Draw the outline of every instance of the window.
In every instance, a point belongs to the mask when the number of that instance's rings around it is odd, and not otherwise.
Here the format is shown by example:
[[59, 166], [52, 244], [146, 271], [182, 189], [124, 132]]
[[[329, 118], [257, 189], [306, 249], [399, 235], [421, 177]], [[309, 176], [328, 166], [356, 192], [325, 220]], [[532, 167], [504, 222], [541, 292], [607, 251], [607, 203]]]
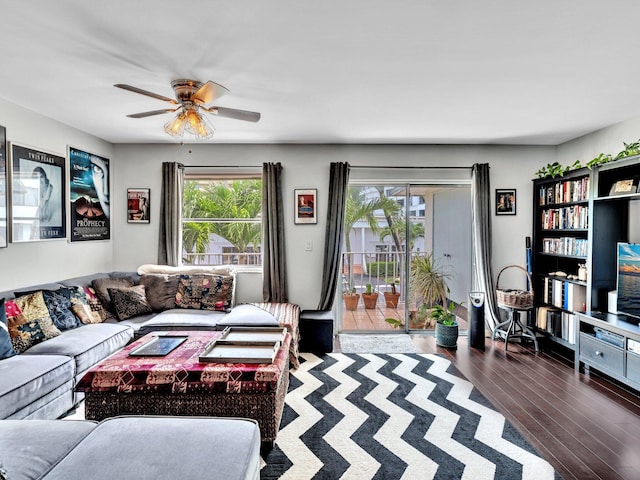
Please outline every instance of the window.
[[183, 264], [188, 265], [216, 265], [225, 264], [248, 265], [262, 265], [261, 244], [261, 222], [262, 182], [260, 176], [243, 177], [190, 175], [185, 175], [182, 218], [183, 236]]

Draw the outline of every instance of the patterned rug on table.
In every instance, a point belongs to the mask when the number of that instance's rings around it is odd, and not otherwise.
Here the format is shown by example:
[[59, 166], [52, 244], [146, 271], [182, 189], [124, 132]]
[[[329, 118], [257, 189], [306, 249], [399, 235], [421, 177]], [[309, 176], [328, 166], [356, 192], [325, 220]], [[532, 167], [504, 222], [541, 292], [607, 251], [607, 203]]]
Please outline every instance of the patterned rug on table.
[[302, 365], [292, 373], [280, 430], [273, 449], [265, 457], [260, 479], [352, 479], [356, 480], [377, 479], [469, 479], [540, 480], [561, 478], [554, 470], [492, 405], [443, 357], [431, 354], [330, 354], [320, 357], [303, 353]]

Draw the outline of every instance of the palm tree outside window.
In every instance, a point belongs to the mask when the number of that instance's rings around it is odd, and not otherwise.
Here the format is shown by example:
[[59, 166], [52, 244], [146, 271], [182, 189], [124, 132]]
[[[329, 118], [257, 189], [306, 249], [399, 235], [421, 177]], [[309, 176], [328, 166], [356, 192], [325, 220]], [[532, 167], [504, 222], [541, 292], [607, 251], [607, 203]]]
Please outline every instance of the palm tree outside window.
[[259, 174], [251, 178], [236, 178], [218, 175], [205, 178], [201, 175], [190, 177], [185, 175], [182, 218], [183, 228], [183, 264], [204, 265], [236, 264], [243, 265], [262, 265], [261, 246], [262, 242], [261, 223], [262, 181]]

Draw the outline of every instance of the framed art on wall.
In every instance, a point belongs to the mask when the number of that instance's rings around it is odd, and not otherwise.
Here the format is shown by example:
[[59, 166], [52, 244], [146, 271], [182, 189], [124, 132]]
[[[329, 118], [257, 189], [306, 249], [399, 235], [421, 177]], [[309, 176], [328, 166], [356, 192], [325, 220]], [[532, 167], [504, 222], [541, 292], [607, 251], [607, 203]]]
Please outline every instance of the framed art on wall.
[[0, 248], [7, 247], [8, 242], [7, 213], [7, 165], [6, 160], [7, 156], [6, 147], [6, 128], [0, 125]]
[[498, 215], [516, 215], [516, 189], [496, 189], [495, 202], [496, 207], [495, 214]]
[[127, 223], [150, 223], [150, 188], [127, 188]]
[[317, 224], [317, 214], [316, 203], [317, 189], [297, 189], [294, 191], [295, 203], [295, 209], [294, 224]]
[[71, 227], [70, 238], [72, 242], [100, 240], [110, 240], [110, 215], [109, 160], [105, 158], [73, 147], [69, 147], [70, 195]]
[[65, 202], [66, 193], [65, 158], [58, 155], [18, 145], [11, 144], [11, 222], [12, 242], [25, 242], [66, 238], [66, 225]]

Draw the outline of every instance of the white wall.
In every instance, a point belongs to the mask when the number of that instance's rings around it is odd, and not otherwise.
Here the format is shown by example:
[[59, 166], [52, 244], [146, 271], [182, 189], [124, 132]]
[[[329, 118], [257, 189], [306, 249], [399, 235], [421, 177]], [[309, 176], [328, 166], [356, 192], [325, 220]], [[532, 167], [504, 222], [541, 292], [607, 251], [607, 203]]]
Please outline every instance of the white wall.
[[[156, 263], [157, 252], [161, 177], [161, 163], [167, 161], [177, 161], [187, 165], [254, 166], [260, 169], [263, 162], [280, 162], [283, 166], [284, 205], [286, 222], [285, 227], [290, 301], [300, 304], [304, 308], [315, 308], [319, 300], [327, 205], [329, 166], [332, 161], [347, 161], [353, 166], [413, 166], [470, 167], [475, 163], [489, 163], [491, 167], [491, 188], [515, 188], [517, 192], [517, 216], [493, 216], [493, 266], [496, 272], [507, 264], [525, 265], [524, 238], [532, 233], [532, 179], [539, 168], [555, 160], [556, 147], [470, 146], [371, 145], [194, 145], [187, 146], [168, 145], [115, 145], [117, 161], [117, 179], [112, 188], [112, 197], [125, 199], [127, 187], [147, 187], [151, 189], [151, 224], [127, 224], [123, 204], [121, 213], [115, 213], [112, 225], [114, 232], [114, 270], [132, 270], [143, 263]], [[318, 188], [318, 225], [295, 225], [293, 221], [294, 207], [293, 189]], [[306, 240], [312, 240], [313, 249], [310, 253], [303, 248]]]
[[583, 165], [601, 153], [610, 154], [614, 156], [619, 152], [624, 149], [623, 143], [632, 143], [638, 141], [640, 134], [640, 117], [636, 117], [578, 138], [558, 146], [557, 151], [557, 161], [563, 165], [570, 165], [576, 160], [580, 160]]
[[[65, 240], [51, 240], [36, 242], [9, 244], [7, 248], [0, 248], [0, 291], [63, 279], [95, 272], [111, 270], [113, 254], [111, 241], [70, 243]], [[113, 146], [109, 143], [35, 113], [0, 100], [0, 124], [6, 128], [8, 142], [13, 142], [66, 157], [68, 144], [111, 159], [114, 169]], [[113, 200], [115, 209], [122, 208], [120, 197]], [[10, 145], [6, 156], [10, 162]]]

